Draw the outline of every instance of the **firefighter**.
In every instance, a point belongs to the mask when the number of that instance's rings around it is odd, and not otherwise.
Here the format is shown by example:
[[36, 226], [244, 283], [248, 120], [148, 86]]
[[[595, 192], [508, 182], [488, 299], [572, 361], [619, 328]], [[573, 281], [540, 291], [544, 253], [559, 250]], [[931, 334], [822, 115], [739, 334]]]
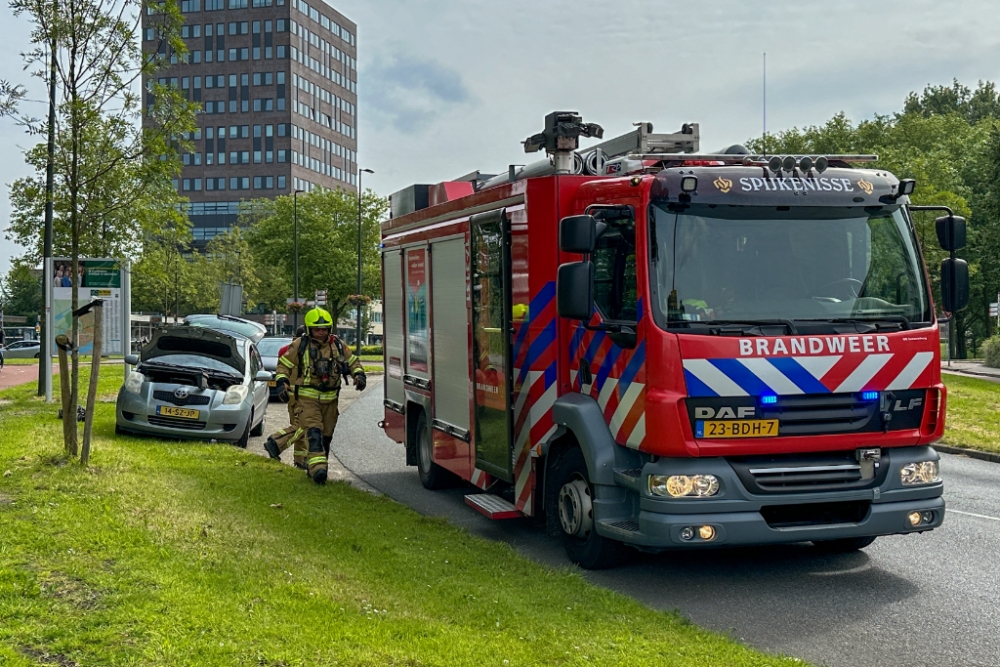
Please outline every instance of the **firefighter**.
[[283, 385], [286, 392], [290, 389], [296, 401], [294, 423], [304, 431], [307, 448], [307, 475], [318, 484], [325, 484], [328, 472], [327, 458], [338, 416], [338, 398], [342, 375], [345, 381], [352, 375], [355, 389], [362, 392], [366, 385], [366, 377], [359, 359], [335, 336], [331, 335], [332, 318], [329, 312], [320, 308], [314, 308], [305, 314], [306, 335], [295, 340], [278, 360], [277, 382]]
[[[288, 391], [286, 386], [282, 385], [281, 390], [278, 395], [280, 400], [288, 403], [289, 425], [270, 435], [264, 444], [264, 448], [272, 459], [279, 460], [281, 453], [290, 447], [294, 445], [294, 456], [293, 460], [295, 467], [305, 470], [307, 453], [304, 433], [297, 425], [295, 414], [296, 399], [292, 393]], [[302, 337], [305, 333], [305, 326], [299, 326], [295, 333], [295, 338]], [[292, 343], [279, 349], [278, 358], [284, 356]]]

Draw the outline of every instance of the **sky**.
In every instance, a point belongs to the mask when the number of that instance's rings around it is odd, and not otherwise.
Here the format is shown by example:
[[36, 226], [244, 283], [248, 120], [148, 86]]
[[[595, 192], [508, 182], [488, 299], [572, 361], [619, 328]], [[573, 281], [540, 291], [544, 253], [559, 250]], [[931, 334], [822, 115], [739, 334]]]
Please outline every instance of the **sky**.
[[[973, 88], [979, 80], [1000, 80], [1000, 13], [994, 0], [921, 0], [764, 2], [757, 0], [703, 2], [663, 0], [326, 0], [359, 26], [359, 163], [376, 174], [365, 175], [364, 186], [386, 196], [413, 183], [437, 183], [477, 170], [496, 173], [543, 156], [526, 156], [519, 142], [542, 130], [544, 116], [553, 110], [581, 112], [585, 121], [603, 125], [606, 139], [631, 131], [633, 122], [652, 121], [656, 132], [676, 132], [684, 122], [700, 123], [702, 150], [711, 151], [761, 135], [763, 54], [767, 54], [767, 131], [820, 124], [842, 110], [854, 121], [899, 111], [908, 92], [957, 80]], [[30, 93], [22, 111], [38, 116], [45, 114], [45, 88], [24, 71], [20, 54], [28, 49], [29, 24], [13, 17], [6, 4], [0, 11], [6, 39], [0, 41], [0, 78], [27, 84]], [[36, 142], [10, 119], [0, 119], [0, 229], [9, 224], [9, 184], [28, 173], [21, 152]], [[0, 274], [22, 250], [0, 238]]]

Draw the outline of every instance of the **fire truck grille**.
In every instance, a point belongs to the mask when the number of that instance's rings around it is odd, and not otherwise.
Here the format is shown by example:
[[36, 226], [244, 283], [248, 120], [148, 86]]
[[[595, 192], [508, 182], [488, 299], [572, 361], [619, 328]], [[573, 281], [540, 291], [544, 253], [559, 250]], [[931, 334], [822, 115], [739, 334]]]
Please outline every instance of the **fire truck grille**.
[[753, 457], [733, 457], [728, 460], [748, 491], [755, 494], [770, 494], [816, 492], [870, 488], [881, 484], [885, 479], [889, 466], [890, 451], [884, 450], [878, 467], [873, 467], [872, 474], [865, 478], [862, 472], [862, 466], [856, 459], [854, 452], [836, 452], [806, 455], [763, 456]]
[[784, 396], [779, 398], [776, 404], [759, 407], [759, 419], [779, 419], [779, 434], [783, 436], [826, 434], [866, 430], [878, 413], [878, 403], [873, 401], [863, 401], [855, 394]]
[[761, 507], [760, 513], [771, 528], [786, 528], [819, 525], [844, 524], [849, 523], [855, 524], [861, 522], [867, 517], [870, 507], [870, 501], [849, 501], [845, 502], [820, 503], [797, 505], [778, 505]]

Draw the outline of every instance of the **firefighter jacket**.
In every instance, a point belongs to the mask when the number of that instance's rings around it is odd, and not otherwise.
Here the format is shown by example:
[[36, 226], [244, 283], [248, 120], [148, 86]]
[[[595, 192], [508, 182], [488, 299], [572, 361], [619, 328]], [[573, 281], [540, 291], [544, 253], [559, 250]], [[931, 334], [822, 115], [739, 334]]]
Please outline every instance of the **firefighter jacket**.
[[343, 374], [357, 375], [364, 372], [360, 360], [348, 347], [332, 334], [325, 342], [319, 343], [306, 336], [295, 339], [278, 361], [276, 379], [286, 378], [294, 389], [296, 397], [316, 398], [324, 402], [337, 400]]

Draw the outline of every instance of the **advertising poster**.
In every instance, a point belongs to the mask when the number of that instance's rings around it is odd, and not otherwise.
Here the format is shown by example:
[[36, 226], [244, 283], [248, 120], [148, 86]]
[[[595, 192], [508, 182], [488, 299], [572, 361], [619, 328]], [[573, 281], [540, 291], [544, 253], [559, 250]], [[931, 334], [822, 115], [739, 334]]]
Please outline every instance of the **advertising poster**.
[[427, 372], [429, 348], [427, 291], [426, 278], [426, 248], [408, 250], [406, 254], [407, 260], [407, 310], [408, 314], [407, 339], [408, 365], [411, 370]]
[[[103, 331], [102, 354], [117, 355], [128, 353], [124, 346], [122, 291], [122, 271], [119, 261], [103, 259], [80, 259], [77, 275], [73, 275], [71, 259], [57, 258], [53, 260], [51, 280], [53, 339], [59, 335], [70, 335], [72, 328], [72, 288], [75, 282], [79, 285], [78, 302], [79, 308], [96, 299], [103, 299]], [[94, 325], [93, 315], [89, 314], [80, 320], [80, 354], [90, 354], [93, 349]], [[53, 346], [53, 355], [58, 353]]]

